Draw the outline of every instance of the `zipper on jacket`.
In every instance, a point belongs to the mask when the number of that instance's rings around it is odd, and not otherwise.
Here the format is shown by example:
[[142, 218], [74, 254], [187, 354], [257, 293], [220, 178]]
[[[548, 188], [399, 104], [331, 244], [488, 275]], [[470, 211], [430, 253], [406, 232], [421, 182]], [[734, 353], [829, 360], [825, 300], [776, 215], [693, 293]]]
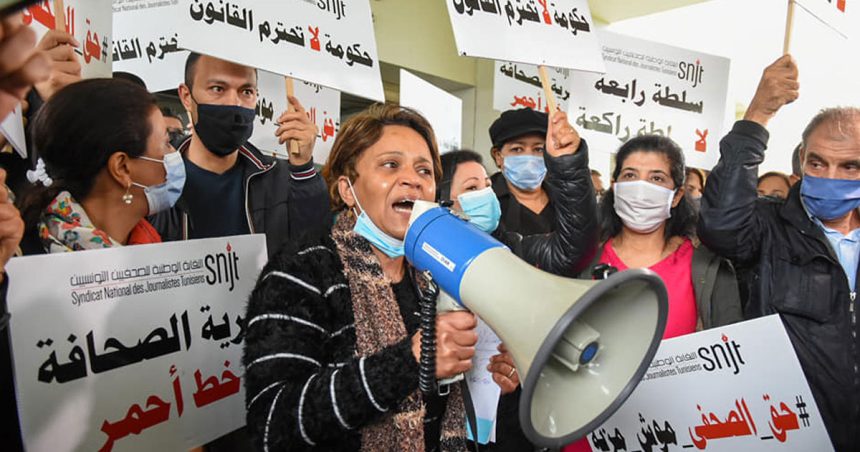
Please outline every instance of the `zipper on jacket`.
[[266, 173], [274, 167], [277, 162], [274, 162], [272, 165], [257, 172], [252, 174], [246, 179], [245, 184], [245, 203], [246, 217], [249, 227], [249, 231], [252, 235], [256, 233], [252, 220], [251, 211], [250, 213], [248, 198], [249, 200], [249, 190], [251, 179], [256, 176]]
[[[856, 311], [855, 307], [856, 301], [856, 292], [852, 291], [850, 294], [850, 301], [849, 308], [852, 337], [855, 341], [852, 342], [852, 347], [855, 351], [856, 356]], [[855, 385], [860, 384], [860, 369], [858, 369], [858, 364], [855, 358], [854, 367], [854, 379]]]

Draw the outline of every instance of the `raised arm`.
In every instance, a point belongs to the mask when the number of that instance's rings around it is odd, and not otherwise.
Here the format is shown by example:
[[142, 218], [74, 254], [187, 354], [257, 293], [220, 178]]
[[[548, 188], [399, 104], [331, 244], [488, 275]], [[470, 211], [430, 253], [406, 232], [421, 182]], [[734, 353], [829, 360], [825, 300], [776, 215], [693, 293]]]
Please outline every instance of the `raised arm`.
[[764, 227], [757, 206], [757, 187], [758, 167], [763, 161], [769, 135], [765, 127], [781, 107], [796, 100], [799, 94], [798, 67], [790, 55], [785, 55], [765, 69], [754, 97], [743, 120], [737, 122], [728, 135], [721, 140], [720, 146], [721, 158], [708, 179], [704, 192], [698, 227], [698, 234], [703, 243], [722, 256], [742, 262], [753, 261], [758, 254]]

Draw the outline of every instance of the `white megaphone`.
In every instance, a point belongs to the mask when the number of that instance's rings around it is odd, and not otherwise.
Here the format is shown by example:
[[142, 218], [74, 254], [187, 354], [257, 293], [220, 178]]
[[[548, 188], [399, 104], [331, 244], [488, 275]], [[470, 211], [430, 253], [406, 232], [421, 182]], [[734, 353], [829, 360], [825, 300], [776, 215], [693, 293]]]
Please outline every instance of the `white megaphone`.
[[657, 350], [665, 328], [668, 310], [667, 292], [660, 278], [649, 270], [638, 269], [619, 272], [602, 281], [588, 281], [559, 277], [537, 269], [517, 257], [500, 242], [435, 203], [417, 201], [414, 206], [405, 241], [405, 257], [420, 271], [429, 271], [438, 285], [458, 303], [483, 319], [503, 341], [514, 359], [522, 386], [519, 414], [523, 431], [534, 444], [543, 447], [560, 447], [585, 436], [607, 420], [629, 396], [644, 375]]

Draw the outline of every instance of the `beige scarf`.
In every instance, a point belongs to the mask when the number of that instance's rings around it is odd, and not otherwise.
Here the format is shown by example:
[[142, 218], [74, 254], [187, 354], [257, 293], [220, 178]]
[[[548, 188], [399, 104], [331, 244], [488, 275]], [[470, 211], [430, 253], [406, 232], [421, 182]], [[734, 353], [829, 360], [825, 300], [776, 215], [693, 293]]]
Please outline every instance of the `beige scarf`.
[[[351, 292], [355, 320], [356, 356], [370, 356], [407, 338], [407, 331], [390, 281], [384, 274], [378, 260], [372, 252], [370, 242], [352, 231], [355, 221], [355, 215], [345, 212], [340, 215], [332, 231], [332, 237], [336, 245]], [[417, 389], [400, 403], [398, 407], [378, 422], [362, 428], [361, 451], [384, 452], [420, 452], [424, 450], [424, 424], [425, 408], [421, 391]], [[442, 423], [441, 451], [446, 452], [456, 452], [465, 451], [465, 411], [459, 385], [454, 385], [448, 398], [446, 411]]]

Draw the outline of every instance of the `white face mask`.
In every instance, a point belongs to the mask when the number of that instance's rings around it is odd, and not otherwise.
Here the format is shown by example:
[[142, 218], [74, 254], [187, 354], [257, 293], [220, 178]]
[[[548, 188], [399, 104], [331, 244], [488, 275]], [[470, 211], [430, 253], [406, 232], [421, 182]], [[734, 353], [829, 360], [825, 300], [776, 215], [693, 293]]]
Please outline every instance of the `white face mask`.
[[675, 196], [675, 191], [654, 184], [646, 181], [618, 182], [613, 185], [614, 197], [614, 209], [626, 227], [640, 233], [650, 233], [658, 229], [671, 215], [672, 204]]

